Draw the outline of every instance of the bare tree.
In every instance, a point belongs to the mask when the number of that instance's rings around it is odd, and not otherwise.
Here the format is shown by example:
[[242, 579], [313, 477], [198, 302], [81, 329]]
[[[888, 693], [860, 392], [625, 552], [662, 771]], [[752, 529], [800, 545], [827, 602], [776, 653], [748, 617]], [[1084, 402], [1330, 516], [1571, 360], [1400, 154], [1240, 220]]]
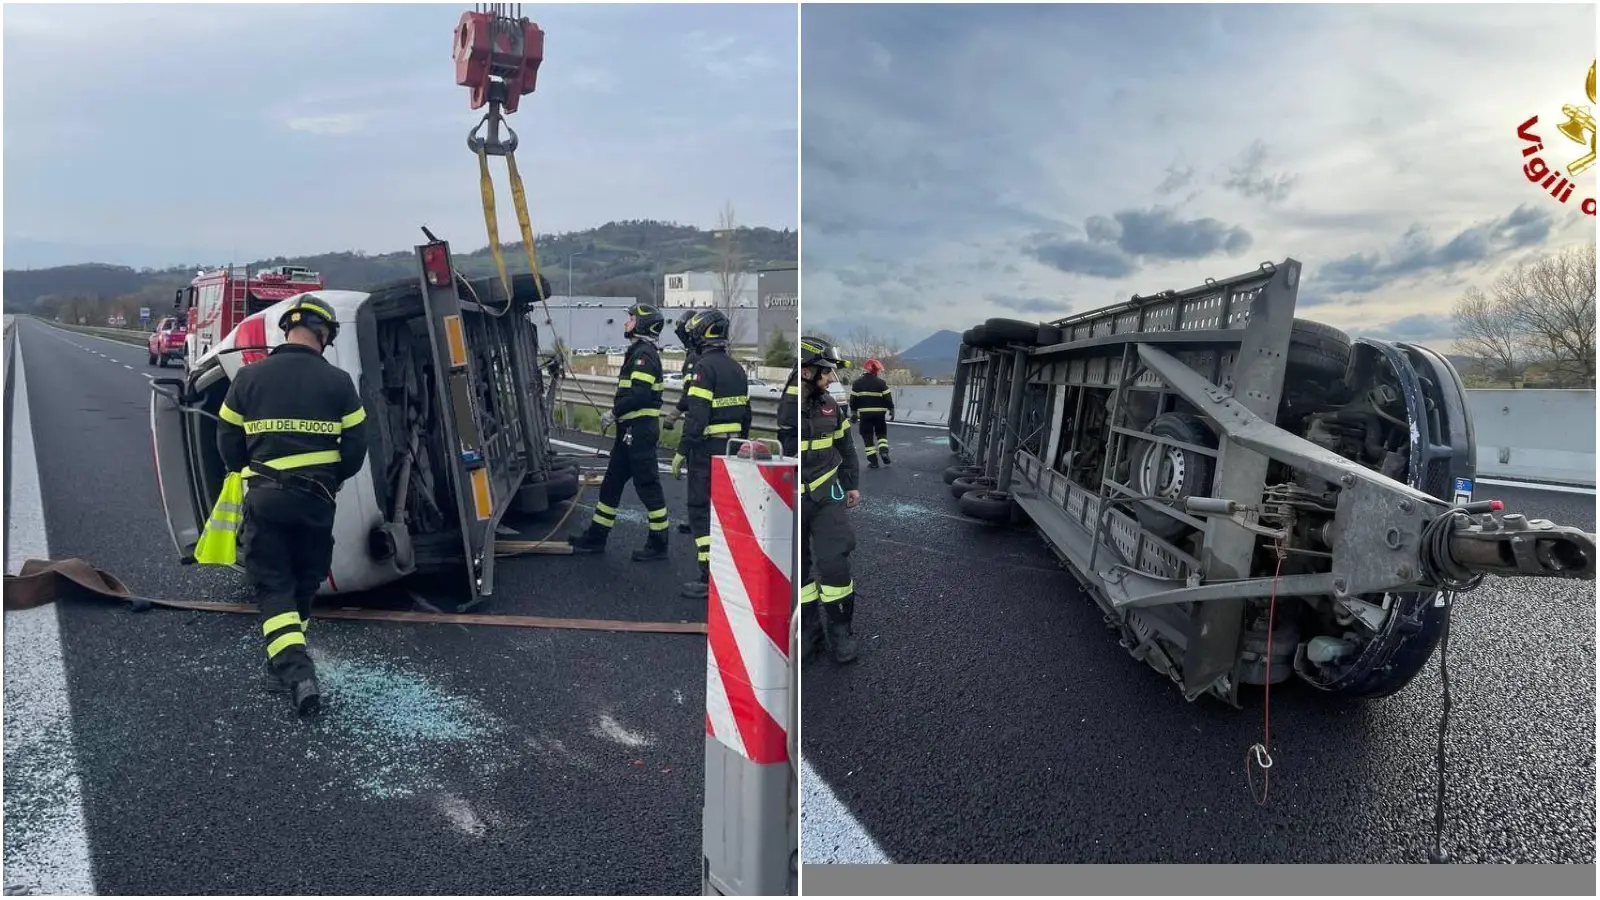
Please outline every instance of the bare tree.
[[887, 361], [897, 356], [901, 349], [898, 342], [892, 338], [878, 333], [868, 327], [858, 326], [852, 330], [844, 345], [848, 355], [856, 359], [876, 358], [888, 365]]
[[1472, 287], [1456, 307], [1457, 350], [1490, 362], [1499, 377], [1515, 379], [1530, 360], [1542, 363], [1552, 380], [1563, 385], [1594, 387], [1596, 363], [1595, 244], [1571, 247], [1527, 263], [1520, 263], [1495, 279], [1487, 293]]
[[1453, 346], [1457, 353], [1485, 362], [1491, 371], [1487, 374], [1495, 380], [1513, 382], [1522, 375], [1529, 350], [1513, 309], [1497, 297], [1492, 299], [1475, 286], [1468, 289], [1454, 310], [1456, 339]]
[[733, 204], [728, 201], [719, 215], [718, 238], [718, 264], [717, 279], [719, 296], [716, 301], [727, 316], [730, 340], [738, 333], [736, 319], [737, 301], [743, 291], [745, 277], [744, 266], [738, 242], [738, 226]]
[[1596, 247], [1591, 243], [1586, 246], [1571, 247], [1514, 270], [1508, 284], [1520, 291], [1519, 319], [1541, 359], [1561, 383], [1594, 387], [1596, 371]]

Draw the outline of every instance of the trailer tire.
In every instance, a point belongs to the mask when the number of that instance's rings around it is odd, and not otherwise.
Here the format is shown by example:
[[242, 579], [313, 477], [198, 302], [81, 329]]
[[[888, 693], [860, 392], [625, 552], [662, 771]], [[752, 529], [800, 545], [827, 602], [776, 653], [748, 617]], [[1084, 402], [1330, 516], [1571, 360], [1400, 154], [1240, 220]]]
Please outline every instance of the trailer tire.
[[[1140, 496], [1161, 495], [1177, 501], [1192, 496], [1209, 496], [1215, 465], [1214, 458], [1191, 451], [1146, 442], [1135, 454], [1130, 479], [1133, 488]], [[1216, 447], [1216, 438], [1199, 417], [1184, 413], [1167, 413], [1153, 419], [1145, 429], [1146, 433], [1212, 448]], [[1138, 520], [1145, 529], [1169, 541], [1189, 530], [1188, 525], [1140, 503], [1135, 507]]]
[[1003, 343], [993, 339], [984, 325], [972, 327], [967, 334], [970, 338], [967, 342], [972, 346], [984, 350], [992, 350], [1001, 347]]
[[963, 514], [978, 520], [994, 523], [1010, 522], [1015, 510], [1015, 504], [1011, 494], [992, 490], [972, 490], [959, 497], [959, 508]]
[[551, 504], [571, 499], [580, 492], [580, 469], [574, 465], [553, 469], [546, 484], [547, 495]]
[[1040, 336], [1040, 324], [1004, 318], [991, 318], [984, 323], [983, 328], [990, 338], [1003, 344], [1015, 344], [1036, 345]]
[[1065, 333], [1060, 327], [1048, 324], [1040, 324], [1038, 328], [1036, 342], [1037, 346], [1050, 346], [1065, 342]]
[[954, 480], [950, 485], [952, 494], [955, 499], [959, 499], [969, 492], [977, 490], [987, 491], [995, 489], [997, 482], [995, 478], [984, 476], [964, 476]]
[[974, 336], [974, 329], [968, 329], [962, 333], [962, 340], [964, 347], [977, 347]]
[[977, 466], [965, 465], [948, 467], [943, 474], [945, 484], [953, 484], [958, 478], [969, 477], [977, 477], [983, 475], [983, 469]]
[[1342, 381], [1351, 358], [1351, 340], [1347, 333], [1335, 327], [1312, 321], [1298, 318], [1293, 321], [1287, 358], [1285, 379], [1289, 386], [1296, 387], [1303, 381], [1325, 384], [1330, 381]]

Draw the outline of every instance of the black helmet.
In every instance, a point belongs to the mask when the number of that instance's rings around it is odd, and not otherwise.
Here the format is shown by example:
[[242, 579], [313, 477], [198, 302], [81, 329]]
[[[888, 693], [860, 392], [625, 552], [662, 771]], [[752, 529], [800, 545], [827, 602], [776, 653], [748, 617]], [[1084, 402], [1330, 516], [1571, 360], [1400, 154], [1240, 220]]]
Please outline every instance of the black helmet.
[[715, 308], [701, 309], [690, 320], [685, 327], [685, 333], [695, 349], [700, 350], [726, 346], [729, 336], [729, 319], [723, 312]]
[[675, 326], [675, 333], [679, 340], [686, 348], [690, 348], [691, 340], [687, 331], [687, 327], [698, 311], [692, 307], [685, 310], [680, 316]]
[[631, 339], [638, 337], [644, 337], [654, 340], [659, 339], [665, 323], [664, 317], [657, 308], [649, 304], [637, 303], [628, 309], [628, 316], [634, 319], [636, 323], [632, 327], [625, 330], [625, 337]]
[[300, 296], [279, 318], [279, 328], [286, 334], [293, 328], [299, 326], [308, 326], [323, 332], [323, 346], [330, 346], [336, 338], [339, 330], [339, 325], [336, 315], [331, 306], [314, 293], [308, 293]]
[[802, 367], [814, 367], [832, 370], [845, 366], [843, 362], [839, 357], [835, 348], [832, 343], [823, 338], [810, 336], [804, 336], [800, 342], [801, 354], [800, 363]]

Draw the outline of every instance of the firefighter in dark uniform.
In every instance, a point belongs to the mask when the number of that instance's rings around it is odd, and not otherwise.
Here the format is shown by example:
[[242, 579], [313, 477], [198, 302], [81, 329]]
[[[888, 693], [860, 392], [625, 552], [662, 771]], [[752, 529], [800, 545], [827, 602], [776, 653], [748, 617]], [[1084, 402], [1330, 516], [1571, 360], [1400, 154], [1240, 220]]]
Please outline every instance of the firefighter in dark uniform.
[[751, 422], [747, 375], [742, 366], [727, 354], [729, 319], [718, 309], [702, 309], [684, 327], [696, 357], [693, 381], [685, 383], [686, 412], [680, 445], [687, 459], [687, 507], [695, 545], [700, 580], [686, 584], [682, 593], [685, 598], [700, 599], [707, 597], [709, 577], [712, 457], [725, 453], [728, 439], [748, 438]]
[[866, 373], [852, 381], [849, 398], [851, 420], [859, 426], [869, 468], [878, 469], [880, 458], [883, 465], [891, 464], [887, 434], [887, 422], [894, 419], [893, 393], [881, 375], [883, 368], [878, 359], [867, 359], [863, 365]]
[[656, 347], [665, 319], [656, 307], [641, 303], [629, 308], [625, 336], [632, 341], [621, 366], [613, 406], [601, 419], [602, 432], [615, 425], [617, 431], [593, 516], [586, 530], [568, 539], [575, 552], [592, 553], [603, 552], [615, 522], [624, 489], [630, 479], [647, 510], [648, 536], [646, 544], [631, 555], [635, 562], [667, 559], [669, 519], [656, 455], [659, 442], [662, 394], [664, 386], [660, 355]]
[[852, 627], [855, 597], [849, 557], [856, 542], [846, 511], [859, 503], [859, 466], [849, 432], [850, 424], [826, 388], [841, 363], [831, 344], [820, 337], [801, 338], [802, 404], [800, 413], [802, 613], [803, 656], [809, 656], [821, 642], [839, 663], [853, 662], [858, 650]]
[[254, 584], [271, 676], [289, 692], [296, 711], [309, 716], [321, 710], [320, 692], [305, 636], [315, 593], [329, 573], [333, 556], [336, 496], [343, 483], [361, 470], [367, 453], [366, 412], [351, 376], [323, 358], [323, 350], [335, 340], [340, 327], [334, 310], [315, 294], [304, 295], [279, 318], [287, 340], [258, 362], [240, 368], [219, 410], [218, 449], [228, 472], [242, 472], [246, 488], [238, 543], [239, 559]]
[[[698, 354], [691, 345], [691, 341], [686, 330], [688, 324], [698, 311], [691, 307], [682, 313], [674, 327], [675, 333], [685, 350], [685, 359], [680, 372], [683, 391], [674, 408], [667, 413], [663, 421], [663, 428], [669, 430], [675, 428], [680, 418], [686, 413], [688, 406], [688, 397], [687, 388], [691, 381]], [[680, 478], [686, 460], [681, 445], [671, 462], [671, 470], [674, 478]], [[689, 521], [683, 521], [678, 526], [678, 531], [683, 534], [688, 534], [692, 531]]]

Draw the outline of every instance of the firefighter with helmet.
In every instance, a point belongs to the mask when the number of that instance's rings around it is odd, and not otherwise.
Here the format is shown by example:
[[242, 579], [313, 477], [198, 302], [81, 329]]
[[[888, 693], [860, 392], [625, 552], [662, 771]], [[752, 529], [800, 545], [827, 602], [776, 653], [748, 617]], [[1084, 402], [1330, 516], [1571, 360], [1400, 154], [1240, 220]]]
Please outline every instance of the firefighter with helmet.
[[[686, 331], [689, 322], [700, 311], [691, 307], [682, 313], [674, 327], [675, 334], [685, 350], [685, 358], [680, 373], [680, 384], [685, 388], [674, 407], [664, 417], [663, 428], [669, 430], [675, 428], [680, 418], [686, 413], [688, 406], [688, 397], [687, 388], [693, 376], [693, 372], [698, 356]], [[686, 460], [680, 445], [671, 462], [672, 475], [676, 478], [681, 477], [682, 468]], [[685, 520], [678, 525], [678, 532], [685, 534], [691, 533], [691, 524]]]
[[336, 497], [343, 483], [359, 472], [367, 456], [366, 413], [353, 378], [322, 356], [340, 332], [336, 312], [317, 294], [301, 295], [278, 319], [286, 340], [259, 361], [242, 367], [234, 378], [218, 413], [217, 446], [229, 476], [194, 553], [196, 563], [229, 565], [240, 561], [254, 585], [266, 650], [268, 675], [275, 688], [287, 691], [298, 714], [311, 716], [321, 709], [320, 691], [305, 639], [314, 595], [331, 570]]
[[[785, 456], [798, 456], [800, 400], [799, 376], [801, 369], [798, 362], [791, 371], [785, 384], [777, 415], [778, 423], [777, 436]], [[848, 360], [840, 358], [835, 354], [831, 359], [838, 369], [849, 369], [851, 365]]]
[[660, 355], [656, 345], [666, 320], [655, 306], [639, 303], [629, 308], [624, 337], [631, 341], [620, 370], [612, 408], [601, 416], [601, 433], [615, 426], [617, 430], [591, 522], [583, 532], [568, 537], [575, 553], [603, 553], [615, 522], [624, 489], [630, 479], [647, 510], [648, 536], [645, 546], [633, 552], [633, 561], [664, 560], [668, 555], [668, 512], [658, 470], [657, 449], [659, 444], [662, 394], [664, 385]]
[[686, 584], [682, 596], [692, 599], [706, 599], [709, 584], [711, 467], [713, 457], [724, 451], [730, 438], [748, 439], [751, 422], [747, 375], [743, 367], [728, 355], [729, 318], [715, 308], [699, 310], [684, 326], [689, 348], [696, 356], [693, 379], [685, 382], [686, 413], [679, 450], [687, 460], [687, 508], [695, 545], [700, 580]]
[[830, 342], [818, 337], [801, 338], [802, 400], [800, 414], [801, 495], [802, 630], [803, 656], [808, 656], [822, 643], [839, 663], [853, 662], [858, 650], [852, 627], [855, 598], [849, 557], [855, 547], [855, 539], [846, 511], [859, 503], [859, 466], [849, 432], [850, 424], [827, 389], [842, 362]]
[[859, 425], [869, 469], [877, 469], [881, 458], [883, 465], [891, 465], [887, 435], [887, 422], [894, 419], [893, 393], [882, 376], [883, 366], [876, 358], [869, 358], [863, 365], [866, 374], [855, 379], [850, 386], [849, 403], [851, 421]]

